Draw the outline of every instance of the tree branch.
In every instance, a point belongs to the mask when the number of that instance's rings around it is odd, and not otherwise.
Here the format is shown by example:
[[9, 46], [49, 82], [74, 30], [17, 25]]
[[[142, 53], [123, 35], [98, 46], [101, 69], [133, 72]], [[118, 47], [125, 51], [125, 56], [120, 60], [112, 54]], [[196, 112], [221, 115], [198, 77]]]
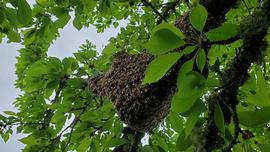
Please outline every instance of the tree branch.
[[[209, 105], [209, 120], [207, 124], [207, 128], [205, 133], [205, 137], [206, 141], [204, 146], [206, 151], [211, 151], [223, 145], [221, 137], [218, 136], [218, 130], [214, 122], [214, 110], [213, 103], [218, 103], [222, 105], [221, 107], [225, 118], [224, 119], [226, 124], [229, 124], [231, 121], [231, 116], [233, 116], [234, 123], [235, 127], [235, 133], [233, 141], [223, 150], [226, 151], [230, 151], [233, 146], [237, 143], [237, 139], [240, 132], [239, 124], [237, 115], [236, 111], [236, 107], [238, 103], [237, 94], [239, 87], [245, 83], [248, 77], [248, 70], [251, 64], [259, 60], [262, 54], [265, 49], [266, 43], [264, 42], [264, 38], [267, 33], [267, 30], [270, 24], [270, 15], [269, 11], [270, 7], [270, 0], [266, 0], [261, 3], [261, 8], [258, 9], [251, 15], [241, 24], [240, 35], [243, 39], [243, 47], [238, 54], [234, 59], [229, 69], [224, 72], [222, 79], [222, 89], [215, 93], [219, 94], [210, 96], [208, 101]], [[224, 105], [229, 105], [229, 107], [234, 110], [233, 114], [230, 109]], [[209, 102], [214, 100], [215, 102]], [[220, 97], [222, 100], [221, 102]], [[224, 102], [225, 104], [221, 103]]]
[[166, 22], [168, 22], [166, 18], [153, 6], [151, 2], [149, 2], [146, 0], [141, 0], [141, 1], [145, 6], [149, 6], [154, 12], [157, 16], [158, 16], [163, 20]]
[[[125, 128], [122, 131], [122, 138], [125, 139], [129, 140], [128, 136], [131, 135], [133, 136], [133, 142], [132, 140], [131, 144], [124, 145], [120, 145], [120, 146], [114, 148], [112, 152], [137, 152], [138, 146], [141, 142], [141, 140], [144, 135], [144, 133], [141, 133], [133, 130], [127, 127], [123, 127]], [[125, 150], [126, 147], [128, 147], [128, 150]]]

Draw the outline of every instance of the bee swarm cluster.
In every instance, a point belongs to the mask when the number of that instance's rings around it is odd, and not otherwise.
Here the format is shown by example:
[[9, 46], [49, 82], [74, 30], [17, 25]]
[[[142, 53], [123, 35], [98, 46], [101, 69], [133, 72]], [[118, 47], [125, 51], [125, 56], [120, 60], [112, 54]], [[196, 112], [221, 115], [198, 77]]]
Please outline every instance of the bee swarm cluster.
[[152, 60], [152, 56], [146, 53], [142, 53], [135, 55], [129, 55], [126, 51], [122, 51], [115, 54], [113, 60], [112, 66], [109, 71], [95, 78], [90, 80], [89, 84], [91, 89], [94, 94], [101, 96], [105, 96], [109, 98], [113, 103], [118, 114], [121, 120], [126, 124], [132, 129], [141, 132], [148, 132], [157, 127], [160, 122], [166, 117], [169, 111], [170, 107], [170, 100], [172, 96], [176, 89], [176, 73], [178, 73], [174, 71], [178, 68], [172, 68], [161, 80], [156, 83], [148, 85], [142, 85], [142, 81], [144, 77], [144, 72], [147, 66]]

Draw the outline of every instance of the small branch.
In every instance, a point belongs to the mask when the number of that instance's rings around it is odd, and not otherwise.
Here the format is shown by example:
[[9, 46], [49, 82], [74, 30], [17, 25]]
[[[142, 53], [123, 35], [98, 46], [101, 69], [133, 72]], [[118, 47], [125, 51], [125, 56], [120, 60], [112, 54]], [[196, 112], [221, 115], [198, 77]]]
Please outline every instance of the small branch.
[[154, 12], [157, 16], [158, 16], [163, 20], [166, 22], [168, 22], [166, 18], [153, 6], [151, 2], [149, 2], [146, 0], [141, 0], [142, 2], [145, 6], [149, 6]]
[[[173, 2], [169, 2], [167, 3], [163, 6], [165, 10], [162, 12], [162, 16], [166, 18], [169, 16], [169, 13], [171, 10], [176, 13], [175, 11], [175, 7], [179, 4], [181, 0], [177, 0]], [[161, 23], [161, 20], [159, 20], [158, 23]]]
[[59, 138], [59, 136], [61, 137], [64, 132], [69, 128], [71, 128], [71, 130], [69, 134], [68, 140], [66, 144], [63, 149], [64, 152], [65, 150], [69, 144], [70, 143], [73, 132], [76, 125], [79, 121], [81, 116], [85, 113], [87, 108], [90, 104], [90, 103], [86, 105], [81, 113], [75, 118], [74, 118], [73, 122], [62, 131], [58, 136]]
[[[133, 139], [134, 139], [130, 145], [129, 146], [128, 144], [129, 148], [128, 151], [125, 152], [137, 152], [138, 146], [140, 144], [141, 140], [144, 135], [144, 133], [138, 132], [131, 129], [127, 127], [125, 127], [122, 132], [123, 134], [122, 138], [125, 139], [129, 140], [128, 136], [131, 135], [133, 135]], [[128, 145], [121, 145], [122, 146], [115, 147], [112, 152], [124, 152], [124, 147]]]
[[221, 151], [224, 152], [230, 152], [231, 150], [231, 148], [235, 147], [233, 146], [237, 144], [237, 140], [241, 131], [242, 131], [239, 125], [239, 121], [236, 109], [236, 105], [233, 105], [231, 108], [233, 112], [233, 116], [234, 128], [235, 126], [234, 131], [234, 137], [230, 144], [225, 148]]
[[236, 41], [241, 39], [240, 36], [236, 36], [227, 40], [221, 41], [211, 42], [211, 45], [216, 44], [223, 45], [230, 44]]

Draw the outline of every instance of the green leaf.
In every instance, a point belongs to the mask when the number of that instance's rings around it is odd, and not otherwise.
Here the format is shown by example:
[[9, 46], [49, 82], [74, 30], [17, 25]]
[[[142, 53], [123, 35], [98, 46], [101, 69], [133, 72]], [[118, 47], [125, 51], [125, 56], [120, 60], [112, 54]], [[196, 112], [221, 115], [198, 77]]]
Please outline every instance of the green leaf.
[[12, 116], [17, 116], [17, 114], [15, 112], [11, 111], [4, 111], [5, 114]]
[[181, 133], [183, 129], [183, 127], [184, 119], [181, 117], [180, 116], [177, 112], [171, 111], [168, 117], [169, 121], [170, 125], [171, 123], [171, 128], [175, 130], [173, 131], [179, 132], [177, 133]]
[[158, 55], [163, 54], [167, 52], [182, 46], [185, 44], [184, 39], [184, 34], [180, 32], [181, 31], [174, 26], [170, 24], [166, 23], [161, 23], [154, 28], [152, 32], [151, 37], [147, 44], [146, 43], [146, 48], [149, 53], [154, 55]]
[[89, 147], [91, 143], [91, 138], [87, 137], [85, 138], [81, 141], [80, 140], [80, 144], [77, 148], [77, 151], [80, 152], [86, 152]]
[[184, 151], [189, 148], [192, 144], [192, 143], [189, 136], [187, 137], [186, 138], [185, 131], [184, 131], [180, 134], [179, 135], [179, 136], [176, 142], [176, 147], [175, 151]]
[[147, 67], [145, 72], [145, 76], [143, 82], [143, 84], [151, 83], [156, 82], [162, 78], [170, 69], [180, 58], [182, 55], [182, 53], [175, 52], [173, 53], [167, 54], [159, 56], [152, 61], [151, 62]]
[[239, 26], [238, 26], [234, 24], [224, 24], [219, 27], [214, 29], [213, 29], [210, 31], [206, 33], [206, 37], [211, 41], [213, 42], [218, 41], [226, 40], [236, 36], [237, 35], [239, 30]]
[[183, 51], [183, 55], [187, 55], [193, 52], [196, 48], [195, 46], [189, 46], [185, 47], [185, 49]]
[[206, 54], [204, 49], [200, 49], [197, 54], [196, 60], [196, 64], [200, 71], [203, 71], [203, 69], [206, 63]]
[[18, 0], [18, 9], [17, 14], [18, 20], [20, 23], [24, 25], [28, 25], [32, 20], [32, 11], [30, 6], [27, 2], [26, 0]]
[[19, 33], [13, 31], [9, 31], [8, 36], [7, 34], [8, 39], [12, 42], [18, 42], [16, 43], [21, 42], [21, 38]]
[[77, 30], [81, 30], [82, 29], [81, 16], [77, 15], [74, 19], [73, 21], [73, 25]]
[[109, 145], [107, 146], [111, 147], [115, 147], [126, 144], [130, 141], [127, 140], [122, 138], [114, 138], [109, 141]]
[[37, 61], [37, 62], [31, 65], [27, 71], [27, 76], [35, 77], [39, 77], [43, 75], [48, 74], [49, 69], [48, 68], [47, 64], [45, 62], [41, 61]]
[[0, 133], [2, 138], [6, 144], [6, 142], [7, 142], [10, 136], [10, 133], [8, 132], [4, 133]]
[[55, 21], [55, 26], [58, 28], [64, 28], [66, 24], [67, 24], [71, 17], [67, 12], [66, 14], [62, 15], [59, 19]]
[[103, 49], [102, 54], [103, 54], [107, 56], [111, 56], [116, 53], [117, 49], [118, 50], [114, 44], [112, 43], [110, 43]]
[[51, 1], [49, 0], [36, 0], [37, 4], [38, 4], [44, 7], [49, 7], [51, 5]]
[[225, 130], [224, 117], [223, 113], [220, 106], [218, 105], [215, 106], [214, 115], [214, 120], [215, 124], [220, 131], [224, 134], [225, 134]]
[[63, 112], [59, 110], [53, 115], [52, 119], [51, 117], [51, 122], [55, 124], [62, 119], [65, 118], [64, 112]]
[[142, 147], [140, 152], [154, 152], [154, 151], [151, 146], [147, 145], [146, 145]]
[[270, 106], [268, 106], [266, 107], [252, 111], [251, 110], [247, 111], [240, 112], [238, 113], [239, 121], [242, 125], [244, 125], [248, 127], [255, 127], [260, 126], [269, 122], [270, 122], [270, 116], [269, 118], [270, 112]]
[[190, 71], [192, 72], [188, 72], [183, 78], [182, 81], [178, 81], [177, 84], [178, 88], [178, 92], [173, 96], [172, 101], [172, 108], [174, 111], [182, 113], [188, 111], [193, 105], [201, 96], [202, 92], [204, 91], [205, 85], [205, 78], [199, 73], [194, 71]]
[[270, 148], [270, 144], [261, 144], [259, 145], [261, 152], [268, 152]]
[[16, 28], [20, 23], [19, 22], [17, 16], [17, 10], [12, 8], [7, 7], [4, 11], [5, 11], [5, 14], [9, 22], [12, 26]]
[[3, 23], [5, 19], [5, 15], [3, 11], [4, 10], [0, 10], [0, 24], [2, 24]]
[[28, 145], [34, 145], [38, 144], [38, 142], [37, 138], [36, 138], [32, 135], [28, 135], [28, 136], [23, 138], [18, 141], [20, 141], [25, 144]]
[[208, 13], [204, 6], [200, 5], [197, 5], [191, 12], [189, 18], [192, 25], [195, 29], [201, 32], [202, 32], [203, 29], [207, 20], [208, 14]]
[[194, 109], [192, 109], [192, 111], [187, 119], [185, 127], [185, 135], [188, 136], [189, 136], [192, 131], [192, 130], [199, 119], [201, 117], [199, 117], [202, 112], [205, 111], [206, 108], [205, 107], [201, 100], [196, 100], [199, 101], [194, 104]]
[[[195, 60], [191, 59], [190, 60], [185, 62], [181, 67], [178, 73], [177, 82], [179, 82], [183, 81], [184, 78], [187, 73], [192, 71], [193, 67], [194, 61]], [[177, 83], [177, 87], [181, 87], [180, 86], [179, 84], [181, 83]]]
[[266, 81], [263, 75], [263, 72], [261, 68], [259, 67], [256, 68], [256, 73], [251, 77], [249, 78], [252, 79], [256, 79], [254, 80], [255, 84], [253, 88], [253, 86], [249, 87], [247, 86], [252, 82], [249, 80], [248, 83], [243, 87], [248, 87], [246, 92], [245, 90], [245, 92], [247, 95], [247, 97], [245, 99], [247, 102], [253, 105], [261, 107], [270, 106], [270, 105], [269, 86]]

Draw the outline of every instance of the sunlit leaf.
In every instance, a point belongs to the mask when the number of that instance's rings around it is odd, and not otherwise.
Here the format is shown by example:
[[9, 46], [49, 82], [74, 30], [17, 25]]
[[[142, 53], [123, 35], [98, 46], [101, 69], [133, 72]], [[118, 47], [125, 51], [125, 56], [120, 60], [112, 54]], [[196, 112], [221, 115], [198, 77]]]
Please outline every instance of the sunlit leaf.
[[196, 61], [197, 67], [198, 67], [200, 71], [202, 71], [206, 63], [206, 54], [204, 50], [205, 49], [200, 49], [197, 54]]
[[238, 113], [239, 121], [242, 124], [248, 127], [254, 127], [262, 125], [267, 123], [270, 122], [270, 116], [269, 118], [270, 112], [270, 106], [268, 106], [261, 109], [258, 109], [253, 111], [249, 110], [250, 111], [243, 111]]
[[178, 112], [182, 113], [188, 111], [199, 98], [200, 98], [203, 91], [205, 87], [205, 79], [201, 74], [197, 72], [192, 71], [185, 74], [181, 80], [177, 82], [178, 86], [178, 92], [173, 96], [172, 101], [172, 109]]
[[225, 131], [224, 116], [220, 106], [218, 105], [215, 106], [214, 115], [214, 120], [215, 124], [220, 131], [221, 131], [224, 135]]
[[203, 29], [207, 20], [208, 14], [208, 13], [204, 6], [200, 5], [198, 5], [191, 11], [190, 16], [190, 21], [193, 27], [197, 30], [201, 32], [202, 32]]
[[181, 53], [175, 52], [176, 53], [171, 53], [159, 56], [152, 61], [147, 67], [146, 71], [145, 72], [145, 76], [143, 82], [144, 84], [151, 83], [155, 82], [161, 79], [170, 69], [179, 59], [182, 55]]
[[17, 14], [18, 20], [21, 24], [26, 25], [28, 25], [32, 20], [32, 11], [30, 5], [28, 4], [26, 0], [18, 0], [18, 10]]
[[181, 134], [180, 133], [176, 143], [176, 147], [175, 151], [184, 151], [189, 148], [192, 144], [192, 143], [189, 136], [187, 137], [186, 138], [185, 132], [184, 130]]
[[112, 147], [114, 147], [119, 146], [125, 144], [127, 144], [129, 141], [125, 139], [121, 138], [114, 138], [109, 141], [109, 145], [107, 146]]
[[167, 52], [177, 48], [184, 45], [185, 43], [183, 39], [184, 39], [184, 34], [180, 32], [181, 31], [174, 26], [170, 24], [166, 23], [161, 23], [153, 29], [150, 40], [149, 41], [146, 45], [147, 51], [151, 54], [157, 55], [166, 53]]
[[213, 42], [218, 41], [226, 40], [236, 36], [238, 34], [239, 28], [237, 25], [231, 24], [224, 24], [219, 27], [214, 29], [213, 29], [210, 31], [206, 33], [206, 37], [211, 41]]

